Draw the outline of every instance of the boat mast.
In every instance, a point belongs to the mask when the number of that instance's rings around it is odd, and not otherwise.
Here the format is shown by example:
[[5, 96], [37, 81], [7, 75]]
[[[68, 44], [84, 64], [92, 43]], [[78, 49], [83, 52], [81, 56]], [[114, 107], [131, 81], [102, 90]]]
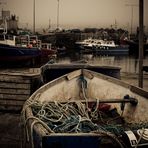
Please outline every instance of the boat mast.
[[135, 4], [127, 4], [124, 6], [127, 6], [131, 7], [131, 35], [133, 32], [133, 23], [134, 11], [134, 7], [135, 7], [139, 6]]
[[144, 4], [143, 0], [139, 0], [139, 87], [143, 88], [143, 45], [144, 47], [143, 43], [144, 35], [143, 27], [144, 29], [143, 25], [143, 21], [144, 15], [143, 17], [144, 13], [144, 6], [143, 8]]
[[51, 28], [51, 19], [49, 17], [49, 23], [48, 30], [52, 29]]
[[33, 0], [33, 34], [35, 34], [35, 0]]
[[57, 0], [58, 4], [57, 5], [57, 31], [59, 28], [59, 0]]

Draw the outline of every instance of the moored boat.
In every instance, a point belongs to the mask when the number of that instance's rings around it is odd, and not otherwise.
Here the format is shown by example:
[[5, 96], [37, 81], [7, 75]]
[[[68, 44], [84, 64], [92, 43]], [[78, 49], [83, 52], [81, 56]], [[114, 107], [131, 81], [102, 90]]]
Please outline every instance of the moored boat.
[[41, 54], [41, 50], [40, 52], [39, 48], [35, 47], [34, 48], [27, 46], [17, 46], [16, 43], [16, 36], [11, 35], [11, 36], [6, 33], [2, 33], [1, 35], [0, 33], [0, 65], [4, 65], [8, 64], [12, 65], [14, 63], [19, 65], [19, 62], [24, 63], [29, 63], [29, 64], [34, 66], [35, 64], [40, 63]]
[[11, 62], [30, 62], [33, 66], [36, 62], [37, 64], [40, 60], [41, 55], [41, 51], [37, 48], [31, 48], [23, 47], [11, 46], [13, 45], [0, 44], [0, 60], [1, 64], [9, 63], [12, 64]]
[[24, 47], [37, 48], [40, 50], [41, 54], [40, 60], [41, 58], [40, 64], [43, 64], [48, 62], [50, 58], [54, 56], [55, 58], [57, 54], [57, 49], [54, 47], [53, 47], [51, 43], [42, 43], [42, 41], [38, 39], [38, 36], [34, 35], [24, 35], [17, 37], [17, 39], [19, 44], [17, 45], [22, 47], [23, 45]]
[[47, 43], [41, 43], [40, 39], [39, 41], [37, 37], [38, 36], [32, 36], [26, 35], [20, 36], [14, 37], [16, 36], [11, 36], [11, 39], [9, 35], [2, 34], [0, 37], [0, 65], [3, 64], [3, 65], [10, 64], [8, 65], [12, 66], [14, 62], [14, 64], [20, 64], [17, 62], [21, 62], [21, 64], [26, 64], [31, 66], [35, 66], [35, 65], [47, 63], [52, 56], [56, 57], [57, 50], [54, 48], [52, 48], [51, 44]]
[[41, 53], [41, 63], [47, 63], [48, 62], [50, 58], [58, 56], [57, 55], [57, 49], [52, 47], [52, 44], [48, 43], [41, 43], [41, 49], [40, 47]]
[[81, 53], [93, 53], [97, 55], [128, 55], [129, 53], [129, 49], [127, 45], [116, 45], [114, 41], [113, 40], [109, 40], [93, 39], [87, 39], [85, 40], [80, 42], [76, 42], [76, 46], [77, 44], [80, 48]]
[[[124, 44], [127, 44], [129, 47], [129, 51], [130, 55], [138, 55], [139, 53], [139, 40], [130, 40], [126, 39], [122, 41], [126, 43]], [[145, 56], [146, 55], [148, 54], [148, 42], [144, 42], [143, 44], [145, 45], [143, 45], [144, 51], [143, 50]]]
[[28, 140], [30, 147], [46, 148], [49, 147], [84, 147], [88, 148], [109, 147], [122, 147], [120, 148], [141, 147], [148, 146], [148, 118], [147, 116], [148, 112], [147, 108], [148, 98], [148, 93], [142, 89], [125, 83], [120, 80], [85, 69], [80, 69], [60, 77], [44, 85], [35, 92], [26, 102], [23, 108], [22, 115], [25, 127], [25, 134], [28, 136], [24, 144], [26, 144]]
[[75, 70], [82, 69], [87, 69], [104, 74], [112, 77], [120, 79], [121, 78], [120, 75], [120, 69], [121, 69], [120, 67], [110, 66], [101, 66], [93, 64], [89, 64], [88, 62], [84, 60], [79, 60], [81, 61], [77, 61], [70, 63], [54, 63], [54, 61], [49, 61], [49, 63], [47, 63], [41, 67], [41, 72], [42, 80], [45, 84], [46, 83], [65, 74], [66, 74]]

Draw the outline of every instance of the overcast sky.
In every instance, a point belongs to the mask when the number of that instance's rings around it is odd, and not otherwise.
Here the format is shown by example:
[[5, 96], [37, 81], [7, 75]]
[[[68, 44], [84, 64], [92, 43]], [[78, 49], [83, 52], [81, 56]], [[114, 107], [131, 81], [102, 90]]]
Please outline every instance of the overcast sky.
[[[125, 5], [128, 4], [137, 5], [133, 7], [134, 12], [133, 21], [133, 28], [138, 25], [138, 5], [139, 0], [59, 0], [59, 15], [59, 23], [62, 28], [73, 28], [96, 27], [109, 27], [115, 23], [116, 20], [118, 27], [123, 27], [125, 28], [130, 27], [131, 23], [131, 7]], [[1, 4], [0, 6], [2, 10], [2, 8], [5, 10], [10, 10], [12, 14], [16, 14], [16, 16], [19, 16], [19, 24], [25, 26], [32, 27], [33, 23], [33, 2], [34, 0], [0, 0], [0, 2], [6, 2], [6, 4]], [[52, 28], [56, 27], [57, 21], [57, 6], [58, 0], [35, 0], [36, 5], [35, 13], [36, 15], [36, 28], [47, 28], [49, 24], [49, 20], [50, 18]], [[148, 0], [144, 0], [144, 9], [145, 7], [144, 16], [144, 23], [147, 29], [148, 27]]]

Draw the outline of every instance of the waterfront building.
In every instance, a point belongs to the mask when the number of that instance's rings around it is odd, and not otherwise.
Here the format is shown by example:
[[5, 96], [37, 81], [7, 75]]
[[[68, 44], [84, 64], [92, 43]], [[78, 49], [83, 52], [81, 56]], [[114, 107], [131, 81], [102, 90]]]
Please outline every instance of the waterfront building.
[[10, 30], [17, 31], [18, 27], [18, 16], [17, 18], [15, 14], [13, 15], [12, 16], [9, 10], [3, 10], [1, 11], [0, 22], [0, 27], [3, 28], [4, 28], [6, 22], [7, 24], [7, 31], [12, 31]]

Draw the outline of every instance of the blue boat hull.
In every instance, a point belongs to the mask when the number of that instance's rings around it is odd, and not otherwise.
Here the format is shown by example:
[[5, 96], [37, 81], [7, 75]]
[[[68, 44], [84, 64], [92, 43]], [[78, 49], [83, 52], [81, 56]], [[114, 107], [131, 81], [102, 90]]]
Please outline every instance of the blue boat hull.
[[1, 44], [0, 47], [0, 62], [15, 62], [19, 61], [30, 60], [35, 58], [39, 58], [41, 56], [41, 52], [38, 48], [34, 48], [20, 47], [5, 45]]
[[97, 55], [106, 55], [110, 56], [121, 55], [129, 55], [129, 48], [128, 47], [124, 47], [120, 46], [118, 47], [114, 47], [104, 48], [106, 47], [98, 48], [93, 47], [95, 48], [86, 48], [80, 51], [82, 53], [89, 53], [90, 54], [91, 53]]

